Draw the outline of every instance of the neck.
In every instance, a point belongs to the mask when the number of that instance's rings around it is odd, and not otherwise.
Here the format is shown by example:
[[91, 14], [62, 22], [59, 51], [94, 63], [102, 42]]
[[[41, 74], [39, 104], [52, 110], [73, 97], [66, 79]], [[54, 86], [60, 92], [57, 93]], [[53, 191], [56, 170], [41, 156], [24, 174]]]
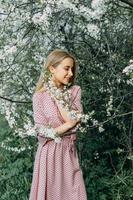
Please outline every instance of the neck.
[[56, 81], [51, 78], [51, 80], [50, 80], [54, 86], [55, 86], [60, 89], [63, 89], [65, 85], [60, 83]]

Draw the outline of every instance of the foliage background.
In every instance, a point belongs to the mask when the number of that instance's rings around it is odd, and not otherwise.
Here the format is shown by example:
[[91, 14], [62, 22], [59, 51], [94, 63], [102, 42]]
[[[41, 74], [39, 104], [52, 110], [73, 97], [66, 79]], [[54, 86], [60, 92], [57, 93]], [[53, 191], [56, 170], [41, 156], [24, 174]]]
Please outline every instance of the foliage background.
[[132, 71], [123, 74], [123, 70], [130, 65], [132, 70], [133, 34], [133, 4], [131, 0], [105, 0], [63, 1], [59, 0], [51, 1], [36, 1], [32, 0], [16, 1], [9, 0], [7, 1], [1, 0], [0, 5], [0, 28], [1, 32], [0, 37], [0, 60], [1, 64], [0, 71], [0, 109], [1, 113], [0, 120], [0, 140], [1, 144], [0, 151], [0, 192], [1, 200], [28, 200], [32, 177], [32, 173], [35, 153], [37, 148], [37, 142], [36, 138], [29, 136], [24, 136], [24, 134], [33, 124], [32, 102], [31, 100], [35, 86], [39, 76], [42, 63], [50, 51], [56, 48], [66, 49], [76, 56], [79, 62], [77, 82], [82, 88], [82, 101], [84, 110], [90, 117], [87, 124], [82, 126], [84, 128], [78, 131], [78, 136], [77, 147], [79, 156], [80, 164], [82, 168], [88, 196], [88, 200], [129, 200], [133, 199], [133, 137], [132, 133], [133, 125], [132, 97], [133, 75]]

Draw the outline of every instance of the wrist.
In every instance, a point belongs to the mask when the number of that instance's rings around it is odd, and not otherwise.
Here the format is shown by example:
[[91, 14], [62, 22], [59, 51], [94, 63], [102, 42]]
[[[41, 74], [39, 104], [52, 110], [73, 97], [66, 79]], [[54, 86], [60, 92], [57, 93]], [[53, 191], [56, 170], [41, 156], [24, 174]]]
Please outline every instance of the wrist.
[[71, 120], [67, 122], [66, 121], [66, 125], [68, 129], [72, 128], [72, 125]]

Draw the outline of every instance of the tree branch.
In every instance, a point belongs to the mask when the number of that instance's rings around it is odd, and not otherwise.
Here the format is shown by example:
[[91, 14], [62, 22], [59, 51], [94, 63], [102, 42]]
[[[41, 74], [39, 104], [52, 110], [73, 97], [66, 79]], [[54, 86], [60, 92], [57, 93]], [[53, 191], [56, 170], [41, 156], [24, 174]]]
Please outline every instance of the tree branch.
[[128, 115], [133, 114], [133, 111], [131, 111], [127, 113], [123, 113], [121, 114], [115, 115], [102, 122], [99, 122], [98, 124], [90, 126], [89, 127], [88, 129], [92, 129], [104, 124], [105, 124], [114, 119], [120, 117]]
[[133, 8], [133, 0], [118, 0], [120, 1], [126, 4], [127, 4]]
[[0, 99], [3, 99], [12, 103], [22, 103], [20, 104], [27, 103], [33, 103], [29, 101], [18, 101], [14, 100], [4, 97], [0, 96]]

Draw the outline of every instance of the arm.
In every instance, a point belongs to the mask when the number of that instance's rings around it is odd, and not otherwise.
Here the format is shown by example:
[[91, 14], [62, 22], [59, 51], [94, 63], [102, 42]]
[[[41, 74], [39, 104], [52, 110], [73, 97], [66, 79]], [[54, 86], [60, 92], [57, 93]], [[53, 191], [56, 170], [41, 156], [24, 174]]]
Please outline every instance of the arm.
[[[45, 129], [47, 133], [51, 130], [51, 126], [50, 128], [46, 117], [43, 111], [45, 109], [43, 105], [43, 96], [41, 92], [38, 92], [33, 95], [33, 113], [35, 125], [35, 129], [38, 129], [42, 131], [37, 132], [37, 137], [38, 135], [42, 136], [47, 137], [47, 134], [45, 134], [42, 128], [42, 127], [45, 128]], [[54, 128], [52, 128], [55, 133], [56, 133], [60, 136], [71, 128], [70, 124], [67, 122], [63, 124], [58, 127]]]
[[35, 93], [34, 93], [32, 101], [33, 101], [33, 113], [35, 125], [34, 127], [35, 129], [35, 134], [36, 134], [35, 136], [47, 137], [49, 138], [47, 134], [48, 133], [52, 130], [51, 127], [50, 127], [46, 117], [44, 113], [44, 110], [45, 108], [43, 104], [43, 93], [41, 92], [37, 92]]
[[76, 90], [75, 88], [76, 92], [75, 90], [73, 97], [74, 96], [72, 100], [72, 109], [77, 111], [82, 114], [85, 113], [83, 111], [83, 107], [81, 101], [81, 97], [82, 93], [81, 88], [80, 86], [76, 86]]
[[[83, 114], [83, 107], [81, 103], [81, 90], [80, 86], [75, 86], [74, 91], [72, 93], [72, 110], [77, 112], [78, 113]], [[69, 126], [70, 126], [69, 131], [69, 132], [73, 133], [74, 131], [75, 133], [78, 128], [80, 123], [80, 119], [76, 120], [73, 120], [68, 117], [68, 111], [67, 111], [63, 108], [62, 107], [58, 102], [55, 98], [55, 100], [56, 102], [59, 110], [64, 120], [64, 121], [68, 122]]]
[[[81, 102], [81, 90], [80, 86], [76, 86], [75, 89], [75, 91], [73, 95], [74, 97], [75, 98], [71, 100], [73, 101], [72, 103], [72, 107], [71, 111], [73, 111], [77, 113], [78, 114], [82, 114], [83, 112], [83, 108]], [[72, 122], [70, 121], [72, 120], [68, 114], [70, 113], [63, 107], [61, 106], [63, 105], [59, 104], [58, 100], [57, 100], [54, 98], [55, 101], [62, 116], [64, 120], [64, 121], [68, 122]], [[77, 120], [77, 122], [80, 122], [80, 120]]]
[[66, 122], [61, 125], [53, 129], [57, 132], [58, 135], [59, 133], [59, 136], [63, 136], [65, 132], [66, 133], [70, 128], [71, 130], [72, 126], [69, 122]]
[[[75, 86], [75, 90], [73, 92], [72, 106], [72, 110], [74, 110], [82, 114], [84, 114], [83, 109], [83, 107], [81, 101], [81, 93], [82, 95], [81, 87], [79, 86]], [[68, 131], [72, 133], [73, 133], [77, 131], [79, 127], [80, 123], [80, 121], [76, 124], [77, 125], [73, 127]]]
[[[72, 120], [69, 116], [68, 114], [70, 113], [63, 107], [61, 106], [63, 105], [59, 104], [59, 102], [55, 99], [54, 99], [57, 105], [61, 115], [62, 115], [63, 118], [65, 122], [71, 122]], [[81, 113], [78, 111], [76, 111], [76, 113]], [[78, 123], [80, 120], [77, 120]], [[72, 110], [70, 111], [74, 111], [76, 110]], [[74, 119], [73, 120], [74, 122]], [[76, 120], [75, 121], [76, 123]]]

